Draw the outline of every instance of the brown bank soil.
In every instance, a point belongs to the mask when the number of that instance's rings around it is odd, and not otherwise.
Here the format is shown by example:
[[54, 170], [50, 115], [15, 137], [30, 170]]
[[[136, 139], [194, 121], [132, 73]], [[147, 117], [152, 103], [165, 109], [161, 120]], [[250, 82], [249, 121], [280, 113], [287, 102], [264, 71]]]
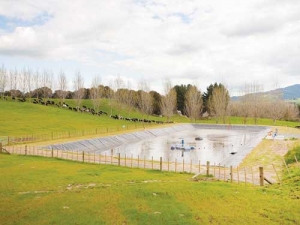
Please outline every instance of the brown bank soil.
[[273, 132], [277, 128], [278, 130], [278, 134], [288, 137], [282, 140], [275, 140], [277, 139], [271, 140], [263, 139], [258, 146], [251, 151], [245, 158], [239, 167], [244, 168], [251, 167], [258, 170], [258, 167], [264, 167], [264, 174], [266, 178], [271, 180], [275, 182], [278, 182], [281, 176], [283, 169], [285, 166], [284, 159], [284, 155], [291, 149], [295, 146], [300, 145], [300, 139], [294, 138], [290, 138], [294, 136], [299, 136], [300, 130], [295, 128], [279, 127], [272, 127]]

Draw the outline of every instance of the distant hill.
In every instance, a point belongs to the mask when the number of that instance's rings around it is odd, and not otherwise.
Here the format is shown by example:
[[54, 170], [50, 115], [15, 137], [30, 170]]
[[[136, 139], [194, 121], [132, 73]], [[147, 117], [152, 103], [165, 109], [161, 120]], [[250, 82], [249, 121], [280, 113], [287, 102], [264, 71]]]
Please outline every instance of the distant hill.
[[[282, 93], [284, 101], [285, 100], [294, 100], [300, 98], [300, 84], [296, 84], [283, 88], [281, 88], [265, 92], [263, 92], [265, 96], [266, 95], [274, 95], [280, 93]], [[236, 101], [241, 97], [239, 96], [234, 96], [230, 98], [232, 101]]]

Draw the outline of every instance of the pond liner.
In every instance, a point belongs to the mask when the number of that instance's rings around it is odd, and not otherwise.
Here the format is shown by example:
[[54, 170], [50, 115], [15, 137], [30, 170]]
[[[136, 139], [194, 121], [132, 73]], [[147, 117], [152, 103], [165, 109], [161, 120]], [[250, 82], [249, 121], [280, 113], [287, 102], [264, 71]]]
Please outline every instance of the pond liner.
[[[143, 140], [154, 138], [158, 136], [162, 136], [172, 134], [178, 132], [191, 129], [206, 129], [237, 130], [244, 130], [246, 129], [255, 132], [260, 132], [260, 137], [255, 139], [262, 139], [262, 135], [266, 134], [266, 129], [270, 128], [263, 126], [255, 126], [233, 125], [221, 125], [199, 124], [180, 124], [161, 128], [148, 129], [140, 131], [110, 136], [89, 139], [77, 141], [67, 142], [59, 144], [55, 144], [39, 147], [42, 149], [69, 151], [72, 150], [90, 152], [95, 152], [99, 153], [131, 143], [136, 142]], [[244, 151], [245, 154], [253, 149], [253, 145], [251, 141], [248, 146], [243, 147], [247, 150], [241, 151], [241, 150], [236, 154], [229, 156], [237, 158], [235, 160], [229, 159], [225, 159], [222, 163], [227, 165], [231, 163], [234, 163], [233, 167], [240, 160], [239, 156], [240, 157]]]

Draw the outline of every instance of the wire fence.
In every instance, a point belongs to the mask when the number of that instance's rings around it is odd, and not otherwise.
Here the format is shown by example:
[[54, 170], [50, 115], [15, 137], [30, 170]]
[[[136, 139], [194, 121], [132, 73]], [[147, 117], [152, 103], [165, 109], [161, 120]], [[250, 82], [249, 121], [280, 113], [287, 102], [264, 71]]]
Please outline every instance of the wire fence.
[[155, 126], [155, 124], [149, 123], [144, 123], [140, 122], [142, 123], [126, 124], [126, 125], [111, 127], [113, 126], [107, 127], [99, 127], [94, 129], [84, 130], [78, 130], [64, 131], [52, 132], [40, 134], [17, 135], [13, 136], [0, 136], [0, 142], [4, 145], [2, 146], [12, 145], [16, 145], [37, 142], [48, 141], [61, 139], [65, 139], [79, 137], [92, 135], [103, 134], [107, 134], [116, 132], [132, 130], [142, 128], [148, 128], [152, 126]]
[[246, 185], [261, 185], [277, 183], [281, 183], [281, 176], [284, 166], [288, 167], [284, 161], [280, 164], [273, 164], [267, 167], [259, 167], [259, 166], [240, 168], [242, 167], [227, 167], [223, 165], [212, 163], [208, 161], [204, 162], [200, 161], [200, 160], [196, 163], [192, 161], [185, 161], [184, 159], [171, 161], [166, 158], [160, 157], [160, 160], [148, 159], [144, 156], [138, 155], [128, 155], [120, 153], [115, 153], [113, 148], [107, 152], [102, 153], [92, 152], [88, 152], [77, 150], [60, 150], [56, 149], [54, 150], [44, 149], [34, 146], [21, 145], [17, 146], [7, 146], [4, 148], [1, 147], [2, 151], [12, 154], [35, 156], [49, 157], [79, 162], [83, 163], [104, 164], [134, 168], [138, 168], [183, 173], [190, 173], [195, 175], [193, 177], [195, 180], [211, 178], [227, 182], [234, 182]]

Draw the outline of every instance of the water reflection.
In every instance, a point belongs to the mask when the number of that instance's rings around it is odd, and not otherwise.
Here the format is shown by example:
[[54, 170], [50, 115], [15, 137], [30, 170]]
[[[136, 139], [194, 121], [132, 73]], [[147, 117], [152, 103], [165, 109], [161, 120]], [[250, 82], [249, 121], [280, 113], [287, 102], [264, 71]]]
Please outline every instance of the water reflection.
[[[120, 146], [114, 149], [113, 153], [115, 154], [119, 153], [123, 156], [130, 156], [144, 158], [148, 160], [154, 159], [155, 160], [159, 160], [161, 156], [165, 162], [168, 160], [172, 162], [176, 159], [179, 161], [185, 160], [187, 162], [199, 163], [199, 159], [203, 164], [207, 161], [218, 164], [219, 163], [226, 158], [229, 157], [231, 152], [238, 152], [240, 148], [252, 139], [257, 133], [245, 130], [236, 130], [214, 129], [192, 129], [184, 131], [171, 134], [172, 135], [158, 137], [128, 144]], [[183, 150], [179, 149], [171, 150], [171, 146], [176, 146], [174, 145], [185, 147], [190, 145], [196, 148], [193, 150]], [[104, 152], [109, 155], [112, 153], [110, 149], [109, 151]], [[201, 140], [194, 140], [198, 137], [204, 138]]]

